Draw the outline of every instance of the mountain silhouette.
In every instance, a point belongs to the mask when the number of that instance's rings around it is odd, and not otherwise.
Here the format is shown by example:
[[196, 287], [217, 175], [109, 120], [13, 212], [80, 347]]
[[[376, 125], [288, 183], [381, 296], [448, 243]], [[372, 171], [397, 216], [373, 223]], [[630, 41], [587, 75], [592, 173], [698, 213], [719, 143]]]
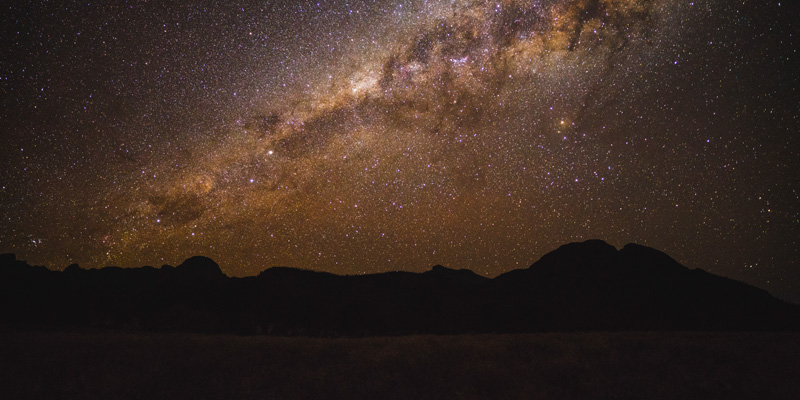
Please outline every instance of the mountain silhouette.
[[546, 255], [526, 269], [514, 270], [490, 279], [465, 269], [456, 270], [437, 265], [425, 273], [397, 272], [350, 276], [283, 267], [268, 268], [255, 277], [228, 278], [211, 258], [194, 256], [175, 267], [167, 265], [160, 267], [83, 269], [74, 263], [61, 272], [30, 265], [7, 253], [0, 257], [0, 327], [7, 329], [98, 329], [321, 336], [397, 335], [423, 333], [443, 334], [613, 330], [795, 330], [800, 328], [800, 307], [775, 298], [762, 289], [696, 269], [690, 270], [660, 251], [631, 243], [619, 250], [601, 240], [567, 244]]

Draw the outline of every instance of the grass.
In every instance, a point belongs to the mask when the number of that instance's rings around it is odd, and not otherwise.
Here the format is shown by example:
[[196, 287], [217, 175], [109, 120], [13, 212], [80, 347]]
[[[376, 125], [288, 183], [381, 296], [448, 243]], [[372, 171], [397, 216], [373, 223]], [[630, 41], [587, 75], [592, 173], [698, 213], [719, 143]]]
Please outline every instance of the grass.
[[800, 333], [568, 333], [499, 335], [424, 336], [330, 339], [226, 336], [183, 334], [71, 333], [12, 333], [0, 334], [0, 398], [11, 399], [114, 399], [441, 399], [672, 399], [676, 398], [719, 399], [743, 398], [800, 399]]

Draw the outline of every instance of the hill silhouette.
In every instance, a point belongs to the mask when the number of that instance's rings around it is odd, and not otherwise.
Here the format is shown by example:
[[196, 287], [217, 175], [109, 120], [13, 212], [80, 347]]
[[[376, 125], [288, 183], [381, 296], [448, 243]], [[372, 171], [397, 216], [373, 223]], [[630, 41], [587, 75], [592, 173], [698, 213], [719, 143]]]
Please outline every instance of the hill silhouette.
[[122, 330], [324, 336], [538, 332], [543, 331], [640, 330], [795, 330], [800, 328], [800, 306], [787, 303], [758, 288], [696, 269], [688, 269], [660, 251], [631, 243], [618, 250], [600, 239], [563, 245], [526, 269], [514, 270], [489, 280], [468, 270], [456, 270], [437, 265], [425, 273], [397, 272], [349, 276], [282, 267], [266, 269], [257, 276], [238, 278], [226, 277], [214, 261], [206, 257], [191, 257], [176, 267], [167, 265], [160, 267], [83, 269], [74, 264], [60, 272], [29, 265], [8, 253], [0, 257], [0, 327], [8, 329], [115, 329]]

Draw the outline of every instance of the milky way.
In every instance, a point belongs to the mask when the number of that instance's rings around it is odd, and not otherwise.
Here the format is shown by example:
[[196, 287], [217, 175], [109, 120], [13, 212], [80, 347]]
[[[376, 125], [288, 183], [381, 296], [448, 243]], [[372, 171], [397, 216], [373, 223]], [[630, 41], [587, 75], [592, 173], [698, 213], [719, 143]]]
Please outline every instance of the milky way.
[[740, 279], [797, 300], [800, 227], [796, 12], [780, 2], [692, 1], [675, 0], [475, 1], [242, 2], [221, 7], [201, 0], [170, 3], [10, 5], [2, 24], [10, 48], [2, 58], [3, 128], [0, 250], [59, 269], [75, 261], [86, 267], [175, 264], [196, 253], [215, 258], [229, 275], [252, 275], [270, 266], [283, 265], [350, 274], [397, 270], [420, 271], [438, 263], [491, 276], [528, 265], [562, 243], [598, 237], [618, 246], [632, 241], [661, 249], [687, 265]]

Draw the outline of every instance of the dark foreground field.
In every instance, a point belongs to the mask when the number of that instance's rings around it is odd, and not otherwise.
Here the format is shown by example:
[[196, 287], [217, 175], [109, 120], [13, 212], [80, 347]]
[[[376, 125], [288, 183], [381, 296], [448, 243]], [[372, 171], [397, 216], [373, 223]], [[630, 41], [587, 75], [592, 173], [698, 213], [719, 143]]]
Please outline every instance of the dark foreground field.
[[159, 334], [0, 333], [0, 398], [174, 399], [178, 398], [245, 399], [481, 399], [485, 398], [566, 399], [603, 398], [607, 399], [670, 398], [729, 399], [733, 398], [800, 399], [800, 333], [616, 333], [431, 336], [325, 339]]

